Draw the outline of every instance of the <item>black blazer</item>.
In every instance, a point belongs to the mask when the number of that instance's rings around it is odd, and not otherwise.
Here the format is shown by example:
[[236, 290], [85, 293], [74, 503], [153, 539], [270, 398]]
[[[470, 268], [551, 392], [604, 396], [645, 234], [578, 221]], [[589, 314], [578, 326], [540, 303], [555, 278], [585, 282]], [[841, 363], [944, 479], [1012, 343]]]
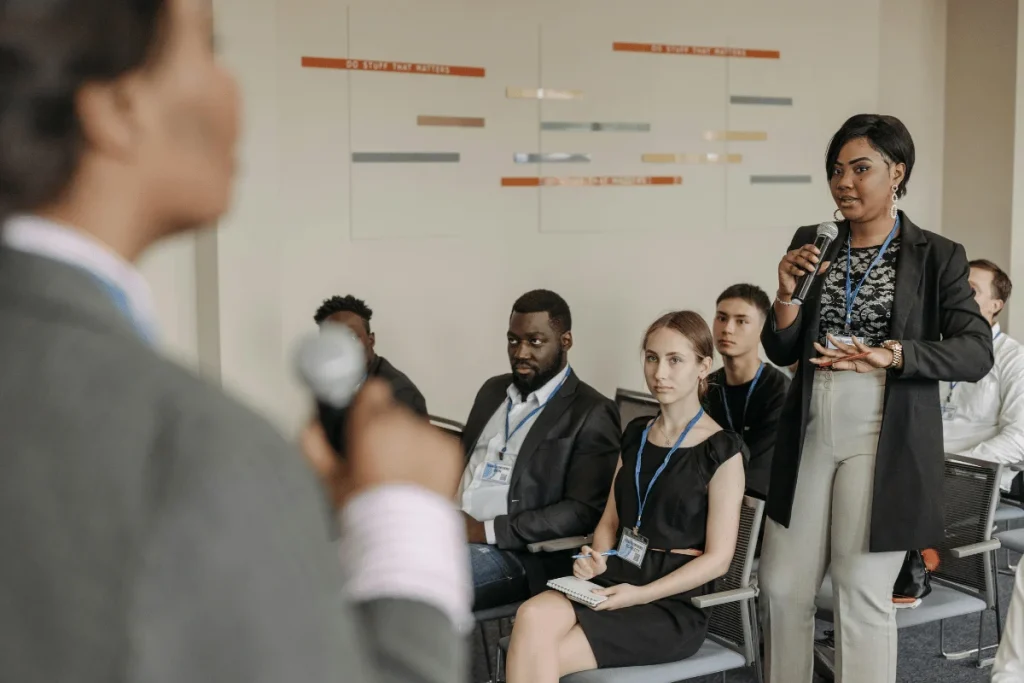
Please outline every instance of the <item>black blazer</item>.
[[[619, 416], [614, 402], [583, 382], [572, 372], [531, 426], [520, 449], [511, 477], [508, 498], [508, 514], [497, 517], [493, 522], [498, 547], [507, 550], [525, 550], [528, 544], [559, 538], [593, 533], [604, 510], [618, 458], [621, 432]], [[486, 424], [506, 398], [512, 375], [508, 374], [488, 379], [477, 395], [462, 436], [462, 441], [467, 463]]]
[[[979, 381], [993, 366], [992, 330], [980, 313], [968, 282], [969, 266], [963, 246], [937, 234], [920, 229], [901, 212], [901, 247], [897, 265], [890, 338], [901, 341], [905, 352], [902, 370], [888, 372], [874, 477], [869, 551], [876, 552], [922, 549], [943, 539], [943, 473], [944, 451], [938, 381]], [[774, 310], [762, 333], [762, 343], [769, 358], [779, 366], [800, 362], [779, 421], [766, 512], [773, 520], [787, 527], [790, 521], [815, 371], [808, 359], [818, 356], [812, 345], [818, 336], [821, 288], [825, 278], [818, 275], [793, 325], [776, 332]], [[849, 233], [849, 222], [840, 222], [838, 237], [823, 258], [834, 262]], [[789, 250], [814, 242], [816, 225], [798, 228]]]

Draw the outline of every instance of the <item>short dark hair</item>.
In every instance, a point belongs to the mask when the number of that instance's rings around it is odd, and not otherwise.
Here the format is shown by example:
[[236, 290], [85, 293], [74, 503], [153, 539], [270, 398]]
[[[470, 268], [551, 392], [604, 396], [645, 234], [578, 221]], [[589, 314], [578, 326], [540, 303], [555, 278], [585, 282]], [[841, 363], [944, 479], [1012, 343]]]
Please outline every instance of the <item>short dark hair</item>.
[[572, 321], [570, 309], [566, 301], [556, 293], [546, 289], [537, 289], [523, 294], [515, 303], [512, 308], [512, 313], [537, 313], [544, 312], [548, 313], [552, 326], [560, 332], [567, 332], [572, 330]]
[[368, 307], [364, 301], [351, 295], [345, 296], [334, 296], [325, 300], [315, 313], [314, 319], [317, 325], [321, 324], [332, 315], [342, 312], [350, 312], [362, 319], [368, 334], [371, 332], [370, 323], [374, 312]]
[[990, 272], [993, 276], [992, 288], [994, 297], [1004, 302], [1008, 302], [1012, 291], [1012, 282], [1008, 275], [1000, 267], [990, 260], [984, 259], [976, 259], [969, 262], [969, 268], [976, 268]]
[[79, 92], [89, 82], [111, 82], [143, 67], [162, 44], [168, 5], [167, 0], [24, 0], [16, 2], [3, 1], [0, 41], [0, 173], [0, 219], [12, 213], [34, 210], [62, 196], [78, 171], [84, 140], [75, 102]]
[[735, 284], [725, 289], [719, 296], [716, 301], [716, 305], [727, 299], [740, 299], [754, 306], [767, 318], [772, 304], [770, 299], [764, 290], [754, 284], [742, 283], [740, 284]]
[[905, 125], [897, 118], [889, 115], [867, 114], [858, 114], [849, 118], [834, 135], [829, 142], [826, 154], [826, 176], [831, 181], [833, 169], [843, 146], [852, 139], [865, 138], [873, 149], [877, 151], [887, 163], [904, 163], [906, 171], [896, 191], [897, 197], [902, 198], [906, 193], [906, 187], [911, 175], [915, 160], [915, 148], [913, 140]]

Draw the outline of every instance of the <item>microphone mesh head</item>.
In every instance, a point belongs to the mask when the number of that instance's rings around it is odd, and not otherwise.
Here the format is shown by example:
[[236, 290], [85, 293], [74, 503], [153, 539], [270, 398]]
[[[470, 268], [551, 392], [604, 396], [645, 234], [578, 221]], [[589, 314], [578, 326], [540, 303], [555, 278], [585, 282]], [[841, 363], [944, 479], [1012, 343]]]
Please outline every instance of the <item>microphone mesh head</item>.
[[364, 349], [360, 341], [346, 326], [333, 323], [324, 323], [318, 333], [313, 333], [301, 340], [295, 352], [295, 370], [317, 399], [336, 408], [346, 408], [361, 386], [366, 376], [366, 358]]
[[816, 233], [818, 237], [828, 236], [831, 240], [835, 240], [838, 235], [838, 228], [835, 222], [830, 221], [819, 224]]

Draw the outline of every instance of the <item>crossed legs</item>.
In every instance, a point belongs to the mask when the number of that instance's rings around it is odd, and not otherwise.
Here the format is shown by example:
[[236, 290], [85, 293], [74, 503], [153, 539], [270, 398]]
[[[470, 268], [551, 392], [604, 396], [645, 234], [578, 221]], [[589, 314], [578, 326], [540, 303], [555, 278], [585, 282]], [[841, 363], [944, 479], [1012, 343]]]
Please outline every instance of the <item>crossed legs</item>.
[[507, 660], [507, 683], [557, 683], [560, 677], [579, 671], [597, 669], [597, 663], [589, 642], [577, 621], [571, 602], [559, 592], [549, 591], [528, 600], [519, 608], [511, 637]]

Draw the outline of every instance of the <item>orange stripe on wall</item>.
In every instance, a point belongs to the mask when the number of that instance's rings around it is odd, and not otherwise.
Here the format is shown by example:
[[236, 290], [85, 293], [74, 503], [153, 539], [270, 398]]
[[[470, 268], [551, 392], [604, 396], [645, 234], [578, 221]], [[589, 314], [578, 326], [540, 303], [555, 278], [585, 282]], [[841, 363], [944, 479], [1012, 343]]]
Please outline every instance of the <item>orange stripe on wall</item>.
[[613, 42], [613, 51], [702, 56], [749, 58], [766, 59], [780, 59], [780, 51], [759, 49], [724, 47], [716, 47], [681, 45], [671, 45], [651, 43]]
[[682, 176], [591, 176], [587, 177], [502, 177], [501, 186], [508, 187], [567, 186], [572, 187], [597, 186], [643, 186], [666, 185], [680, 185], [684, 182]]
[[486, 71], [483, 67], [476, 67], [390, 61], [317, 57], [302, 57], [301, 63], [303, 67], [314, 68], [368, 71], [428, 75], [474, 77], [484, 78]]

